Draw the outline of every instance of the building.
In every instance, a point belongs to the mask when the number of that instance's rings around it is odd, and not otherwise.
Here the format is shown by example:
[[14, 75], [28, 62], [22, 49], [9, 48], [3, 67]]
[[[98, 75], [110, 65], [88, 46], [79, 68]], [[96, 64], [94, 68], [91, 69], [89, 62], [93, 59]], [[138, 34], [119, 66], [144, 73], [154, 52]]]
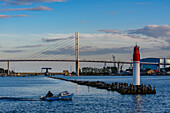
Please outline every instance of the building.
[[[140, 62], [144, 62], [155, 63], [170, 63], [170, 58], [143, 58], [145, 59], [140, 59]], [[166, 69], [165, 68], [170, 66], [170, 65], [160, 65], [160, 67], [157, 66], [159, 65], [157, 65], [143, 64], [142, 67], [144, 70], [147, 69], [157, 70], [158, 68], [162, 69]]]

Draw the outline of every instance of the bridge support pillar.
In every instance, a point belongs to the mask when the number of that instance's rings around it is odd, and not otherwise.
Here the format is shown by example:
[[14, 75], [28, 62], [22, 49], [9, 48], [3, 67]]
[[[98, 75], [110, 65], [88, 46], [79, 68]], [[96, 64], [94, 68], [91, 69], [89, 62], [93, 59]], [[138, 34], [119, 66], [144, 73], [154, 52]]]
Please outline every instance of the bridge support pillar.
[[79, 76], [79, 61], [76, 61], [76, 76]]
[[11, 62], [7, 61], [7, 74], [9, 77], [10, 73], [10, 63]]
[[120, 74], [120, 63], [118, 63], [118, 67], [117, 68], [118, 74]]

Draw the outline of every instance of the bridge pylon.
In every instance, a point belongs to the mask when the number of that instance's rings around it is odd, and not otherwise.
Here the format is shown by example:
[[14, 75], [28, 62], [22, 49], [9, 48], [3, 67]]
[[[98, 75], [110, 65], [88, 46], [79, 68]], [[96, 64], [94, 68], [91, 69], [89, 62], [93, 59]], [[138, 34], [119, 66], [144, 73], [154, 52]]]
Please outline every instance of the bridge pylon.
[[76, 70], [76, 76], [79, 76], [79, 32], [76, 32], [75, 35], [75, 54], [76, 64], [75, 62]]

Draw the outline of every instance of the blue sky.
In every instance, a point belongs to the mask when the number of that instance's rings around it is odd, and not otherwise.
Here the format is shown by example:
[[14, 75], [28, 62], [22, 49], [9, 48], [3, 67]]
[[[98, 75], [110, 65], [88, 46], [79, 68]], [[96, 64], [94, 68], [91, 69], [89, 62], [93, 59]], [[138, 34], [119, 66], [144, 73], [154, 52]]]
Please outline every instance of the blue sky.
[[[170, 12], [170, 0], [0, 0], [0, 38], [1, 40], [0, 47], [1, 58], [6, 59], [15, 57], [19, 58], [23, 55], [28, 56], [34, 53], [34, 52], [42, 49], [53, 43], [57, 43], [58, 39], [63, 38], [67, 38], [71, 36], [76, 32], [80, 32], [80, 40], [81, 44], [80, 47], [81, 59], [87, 59], [94, 58], [111, 60], [111, 55], [114, 54], [118, 58], [120, 58], [116, 60], [125, 60], [129, 61], [131, 59], [133, 47], [135, 44], [137, 42], [141, 48], [142, 57], [170, 57]], [[54, 50], [48, 51], [49, 55], [54, 55], [54, 52], [68, 51], [62, 48], [58, 48], [58, 50]], [[53, 40], [53, 42], [48, 42], [45, 40]], [[73, 51], [73, 48], [67, 47], [72, 51]]]
[[[1, 9], [29, 8], [42, 6], [47, 7], [52, 9], [49, 11], [7, 11], [5, 12], [1, 11], [1, 15], [27, 15], [28, 17], [17, 17], [1, 19], [0, 22], [1, 25], [0, 30], [3, 33], [7, 33], [24, 34], [33, 33], [37, 34], [42, 33], [72, 33], [76, 31], [83, 33], [97, 33], [97, 30], [102, 29], [111, 29], [126, 30], [131, 29], [140, 28], [146, 25], [160, 25], [169, 24], [170, 18], [169, 12], [170, 8], [170, 0], [67, 0], [64, 2], [31, 2], [25, 5], [15, 5], [7, 3], [2, 0], [1, 3]], [[84, 21], [85, 23], [80, 23]], [[42, 1], [44, 0], [39, 0]]]

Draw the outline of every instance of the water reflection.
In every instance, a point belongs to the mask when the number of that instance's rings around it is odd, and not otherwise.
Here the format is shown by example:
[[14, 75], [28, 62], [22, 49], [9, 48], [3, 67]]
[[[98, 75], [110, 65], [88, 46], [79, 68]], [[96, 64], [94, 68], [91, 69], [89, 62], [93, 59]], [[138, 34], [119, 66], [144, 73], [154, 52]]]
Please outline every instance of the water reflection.
[[76, 84], [76, 94], [79, 94], [79, 86], [80, 85]]
[[135, 103], [134, 107], [135, 113], [140, 112], [144, 111], [142, 110], [143, 106], [142, 107], [142, 103], [141, 99], [142, 101], [142, 96], [140, 95], [134, 95], [133, 99], [134, 101], [134, 105]]
[[88, 85], [88, 94], [90, 91], [90, 87]]

